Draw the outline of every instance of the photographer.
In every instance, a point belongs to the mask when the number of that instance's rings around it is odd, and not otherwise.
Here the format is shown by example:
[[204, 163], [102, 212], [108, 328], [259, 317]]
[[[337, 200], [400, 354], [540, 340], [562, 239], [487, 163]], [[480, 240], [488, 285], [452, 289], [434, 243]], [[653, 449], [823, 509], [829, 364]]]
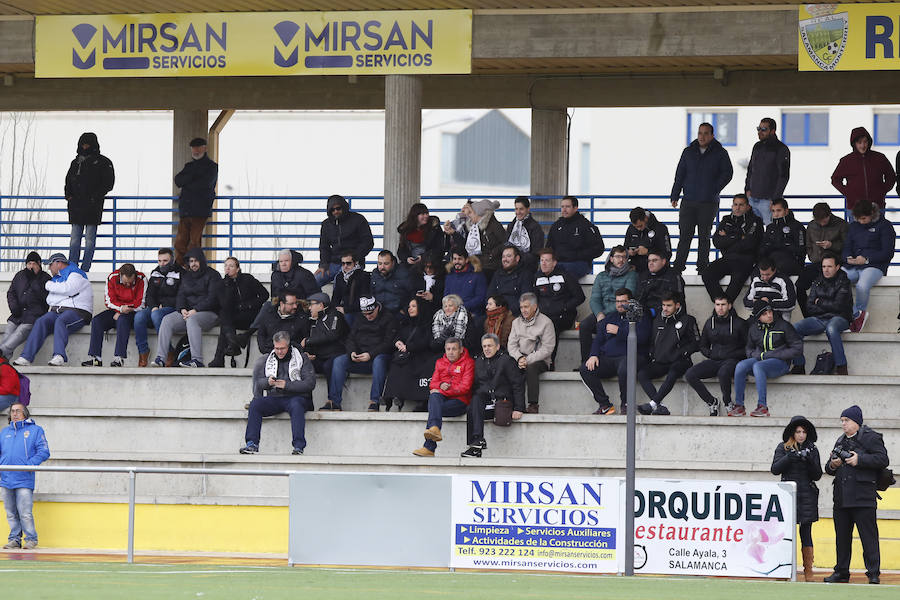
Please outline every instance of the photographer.
[[783, 442], [776, 447], [771, 468], [772, 475], [781, 475], [781, 481], [794, 481], [797, 487], [797, 511], [796, 520], [799, 525], [804, 574], [805, 581], [811, 582], [813, 575], [813, 560], [812, 523], [818, 520], [818, 503], [819, 491], [814, 482], [821, 478], [822, 471], [819, 453], [815, 445], [817, 434], [815, 428], [809, 420], [802, 416], [794, 416], [782, 434]]
[[829, 583], [848, 583], [852, 550], [852, 529], [855, 524], [863, 550], [863, 557], [869, 584], [880, 584], [880, 560], [879, 537], [876, 519], [876, 484], [879, 472], [890, 464], [881, 434], [863, 425], [862, 411], [856, 404], [842, 411], [840, 419], [843, 434], [838, 438], [825, 469], [826, 474], [834, 476], [833, 517], [836, 540], [836, 562], [833, 573], [823, 580]]

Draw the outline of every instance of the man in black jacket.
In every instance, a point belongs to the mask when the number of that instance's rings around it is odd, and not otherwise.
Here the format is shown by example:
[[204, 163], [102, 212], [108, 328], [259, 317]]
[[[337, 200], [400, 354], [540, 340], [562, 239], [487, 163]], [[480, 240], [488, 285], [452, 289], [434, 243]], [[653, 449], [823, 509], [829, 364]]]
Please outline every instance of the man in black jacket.
[[208, 367], [224, 367], [224, 359], [226, 355], [235, 356], [240, 354], [243, 346], [249, 345], [249, 335], [243, 342], [237, 338], [237, 329], [249, 330], [268, 298], [268, 293], [262, 284], [252, 275], [241, 271], [238, 259], [232, 256], [227, 258], [224, 263], [225, 276], [223, 282], [219, 313], [220, 331], [217, 347], [213, 360], [209, 363]]
[[720, 386], [724, 408], [731, 409], [731, 397], [732, 381], [737, 363], [747, 357], [745, 353], [748, 323], [737, 315], [731, 302], [723, 293], [714, 298], [714, 313], [705, 323], [700, 336], [699, 349], [706, 359], [688, 369], [684, 376], [685, 380], [708, 406], [710, 416], [719, 416], [719, 400], [712, 396], [701, 379], [717, 376]]
[[782, 197], [790, 176], [790, 149], [776, 136], [776, 121], [770, 118], [763, 118], [757, 128], [759, 141], [754, 144], [747, 170], [744, 189], [754, 213], [760, 217], [766, 227], [772, 222], [771, 203], [773, 199]]
[[[524, 270], [533, 272], [537, 267], [538, 253], [544, 246], [545, 235], [540, 223], [535, 220], [530, 212], [530, 199], [526, 196], [519, 196], [514, 200], [515, 218], [507, 225], [507, 244], [514, 246], [519, 249]], [[519, 303], [517, 299], [515, 303], [510, 303], [510, 307]]]
[[605, 249], [604, 241], [597, 227], [581, 214], [578, 210], [578, 199], [573, 196], [565, 196], [561, 202], [561, 217], [551, 225], [546, 241], [547, 247], [553, 249], [561, 268], [571, 274], [576, 280], [592, 272], [592, 261], [603, 253]]
[[760, 249], [760, 255], [770, 257], [775, 264], [778, 271], [788, 276], [799, 275], [803, 267], [806, 255], [805, 227], [795, 219], [784, 198], [777, 198], [772, 201], [771, 207], [773, 220], [766, 228]]
[[482, 355], [476, 358], [473, 388], [474, 392], [467, 408], [467, 437], [468, 449], [461, 453], [461, 457], [480, 458], [487, 446], [484, 436], [484, 424], [486, 413], [492, 418], [496, 401], [507, 400], [513, 403], [512, 420], [520, 420], [525, 410], [525, 404], [523, 380], [515, 360], [503, 351], [498, 335], [488, 333], [481, 337]]
[[321, 222], [319, 249], [319, 264], [314, 274], [318, 285], [323, 285], [331, 281], [341, 268], [339, 262], [342, 254], [349, 251], [360, 264], [364, 264], [366, 256], [375, 246], [369, 223], [361, 213], [351, 212], [349, 204], [343, 196], [333, 195], [328, 198], [326, 208], [328, 217]]
[[174, 244], [177, 262], [184, 266], [185, 254], [189, 249], [201, 247], [203, 229], [212, 211], [218, 174], [218, 165], [207, 156], [207, 140], [198, 137], [190, 140], [191, 159], [174, 178], [175, 185], [181, 189], [178, 202], [179, 214], [179, 223]]
[[648, 270], [640, 274], [636, 294], [636, 298], [645, 310], [654, 316], [660, 311], [662, 295], [668, 292], [674, 292], [681, 298], [682, 308], [687, 311], [684, 293], [685, 286], [684, 281], [679, 272], [672, 267], [668, 265], [668, 256], [652, 250], [648, 255]]
[[81, 249], [82, 237], [85, 242], [84, 253], [81, 259], [81, 269], [86, 272], [90, 270], [96, 245], [96, 236], [97, 228], [102, 220], [103, 207], [106, 194], [114, 187], [115, 177], [113, 165], [109, 159], [100, 153], [100, 147], [96, 134], [87, 131], [81, 135], [78, 141], [77, 156], [71, 163], [65, 179], [64, 193], [67, 202], [69, 221], [71, 228], [69, 254], [69, 263], [77, 266]]
[[36, 320], [49, 310], [46, 300], [48, 293], [44, 286], [52, 277], [42, 270], [41, 259], [37, 252], [30, 251], [25, 259], [25, 267], [14, 276], [7, 291], [7, 299], [10, 311], [10, 315], [3, 338], [0, 342], [0, 355], [9, 357], [13, 350], [26, 340]]
[[762, 220], [750, 210], [747, 195], [737, 194], [733, 198], [732, 213], [723, 217], [716, 232], [712, 237], [713, 245], [724, 254], [710, 265], [702, 274], [702, 279], [711, 299], [724, 294], [719, 281], [726, 275], [730, 275], [730, 279], [727, 289], [724, 293], [732, 304], [738, 297], [756, 262], [763, 231]]
[[343, 314], [347, 322], [351, 326], [359, 314], [359, 299], [363, 296], [371, 295], [372, 285], [371, 274], [364, 270], [356, 259], [352, 252], [344, 252], [341, 257], [341, 269], [334, 279], [331, 302], [331, 306]]
[[518, 247], [510, 245], [503, 249], [501, 257], [501, 264], [502, 268], [496, 271], [488, 286], [486, 297], [501, 295], [506, 299], [510, 310], [515, 317], [519, 316], [520, 312], [518, 304], [522, 293], [533, 291], [534, 276], [522, 263], [521, 252]]
[[576, 277], [564, 269], [561, 263], [557, 262], [554, 251], [550, 249], [542, 249], [540, 253], [539, 268], [534, 279], [533, 290], [537, 297], [541, 313], [548, 317], [553, 323], [556, 336], [556, 345], [551, 358], [555, 360], [561, 332], [573, 327], [578, 306], [586, 299]]
[[310, 314], [308, 329], [308, 337], [300, 341], [302, 348], [306, 351], [312, 362], [317, 373], [323, 374], [329, 387], [334, 359], [346, 352], [346, 339], [349, 332], [349, 328], [342, 314], [330, 305], [330, 300], [326, 294], [320, 292], [309, 297], [308, 302]]
[[[692, 365], [691, 355], [698, 349], [699, 334], [695, 318], [682, 309], [680, 296], [673, 292], [667, 292], [662, 296], [661, 311], [654, 319], [651, 332], [651, 340], [650, 361], [638, 371], [637, 378], [651, 402], [637, 406], [638, 412], [645, 415], [669, 415], [670, 411], [661, 403], [672, 389], [675, 383]], [[658, 391], [650, 379], [666, 376]]]
[[852, 553], [852, 531], [855, 524], [863, 550], [863, 557], [869, 584], [880, 584], [880, 558], [879, 537], [876, 518], [877, 479], [880, 472], [888, 466], [889, 459], [881, 434], [864, 425], [861, 408], [855, 405], [843, 411], [840, 420], [843, 433], [838, 439], [825, 468], [827, 474], [834, 476], [833, 495], [833, 518], [836, 540], [836, 562], [833, 573], [823, 580], [830, 583], [848, 583], [850, 574], [849, 570]]
[[[841, 337], [842, 332], [848, 328], [852, 317], [852, 286], [846, 274], [840, 267], [840, 260], [834, 253], [826, 252], [821, 262], [822, 273], [812, 284], [807, 301], [807, 312], [809, 316], [794, 324], [797, 334], [803, 337], [825, 333], [829, 340], [833, 355], [836, 375], [848, 375], [847, 359], [845, 355]], [[792, 374], [805, 374], [805, 358], [802, 354], [793, 360]]]
[[268, 309], [263, 309], [259, 321], [259, 327], [257, 333], [257, 344], [261, 354], [266, 354], [272, 351], [273, 347], [272, 336], [279, 331], [285, 331], [290, 335], [292, 345], [302, 350], [306, 350], [301, 342], [309, 336], [310, 322], [305, 312], [299, 309], [300, 303], [296, 292], [288, 290], [282, 293], [277, 304]]
[[135, 341], [139, 354], [138, 367], [146, 367], [149, 359], [149, 351], [148, 330], [150, 326], [159, 331], [162, 320], [165, 316], [175, 311], [176, 300], [183, 270], [174, 260], [174, 251], [170, 248], [161, 248], [158, 252], [158, 265], [151, 272], [146, 282], [146, 289], [144, 307], [135, 314], [134, 323]]
[[272, 264], [272, 274], [270, 280], [270, 290], [273, 301], [285, 290], [291, 290], [297, 292], [303, 299], [321, 291], [320, 286], [312, 272], [303, 267], [303, 255], [296, 251], [288, 249], [282, 249], [279, 253], [277, 261]]
[[659, 254], [671, 256], [671, 243], [667, 226], [659, 221], [654, 214], [639, 207], [630, 210], [630, 224], [626, 231], [623, 244], [628, 250], [629, 261], [637, 273], [648, 271], [647, 258], [650, 251], [655, 251]]

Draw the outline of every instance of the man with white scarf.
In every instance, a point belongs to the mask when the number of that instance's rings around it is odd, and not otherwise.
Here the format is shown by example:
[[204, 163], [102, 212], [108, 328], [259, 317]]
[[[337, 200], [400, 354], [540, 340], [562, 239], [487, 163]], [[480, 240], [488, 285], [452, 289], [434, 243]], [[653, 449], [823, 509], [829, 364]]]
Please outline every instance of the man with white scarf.
[[256, 454], [259, 450], [260, 434], [262, 418], [286, 412], [290, 415], [292, 434], [292, 455], [302, 455], [306, 446], [305, 433], [305, 412], [313, 410], [312, 393], [316, 383], [315, 373], [312, 362], [306, 354], [291, 345], [290, 335], [286, 332], [280, 331], [273, 336], [274, 348], [270, 353], [257, 359], [253, 373], [253, 399], [249, 406], [248, 422], [245, 434], [245, 446], [238, 451], [242, 454]]

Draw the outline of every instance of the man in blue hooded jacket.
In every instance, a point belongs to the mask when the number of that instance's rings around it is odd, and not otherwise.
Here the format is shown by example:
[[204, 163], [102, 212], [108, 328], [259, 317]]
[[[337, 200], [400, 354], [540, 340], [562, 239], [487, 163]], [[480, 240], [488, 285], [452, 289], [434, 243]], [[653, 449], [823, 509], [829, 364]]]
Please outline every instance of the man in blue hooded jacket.
[[[35, 481], [35, 473], [27, 471], [0, 471], [0, 485], [4, 493], [4, 503], [10, 530], [8, 542], [3, 549], [33, 549], [37, 547], [38, 540], [32, 512]], [[0, 432], [0, 465], [39, 465], [50, 457], [49, 449], [44, 430], [31, 419], [26, 407], [18, 402], [9, 407], [9, 425]], [[24, 545], [20, 539], [24, 533]]]

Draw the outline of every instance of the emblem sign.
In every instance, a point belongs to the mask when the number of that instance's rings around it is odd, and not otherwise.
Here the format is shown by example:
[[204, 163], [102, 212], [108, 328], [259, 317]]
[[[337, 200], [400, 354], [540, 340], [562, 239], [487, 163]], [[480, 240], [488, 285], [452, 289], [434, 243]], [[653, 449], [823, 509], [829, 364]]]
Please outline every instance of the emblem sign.
[[826, 71], [834, 71], [845, 51], [849, 30], [849, 17], [847, 12], [832, 14], [836, 4], [815, 4], [806, 6], [808, 12], [814, 17], [799, 22], [800, 37], [809, 56], [820, 69]]

